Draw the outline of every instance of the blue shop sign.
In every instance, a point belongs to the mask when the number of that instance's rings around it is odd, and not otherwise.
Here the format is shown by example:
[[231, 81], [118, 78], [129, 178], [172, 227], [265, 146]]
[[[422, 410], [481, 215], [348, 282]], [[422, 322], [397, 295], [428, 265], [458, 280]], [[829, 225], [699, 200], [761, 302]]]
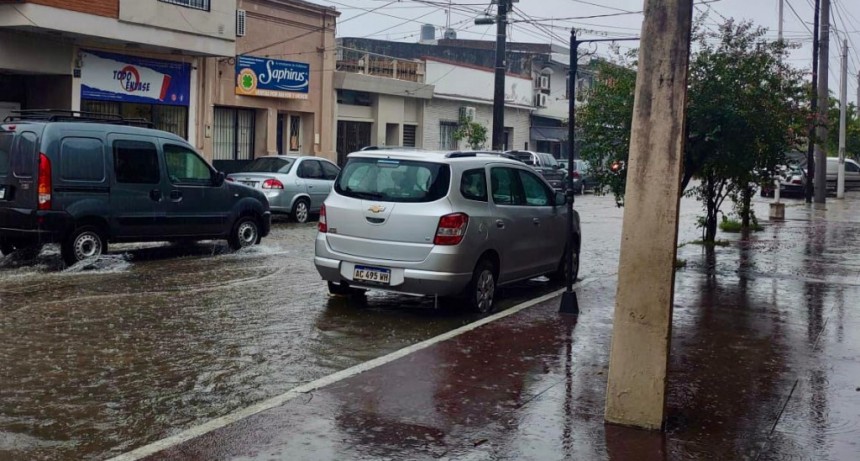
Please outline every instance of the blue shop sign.
[[83, 50], [81, 70], [81, 95], [82, 99], [154, 104], [177, 105], [188, 106], [190, 97], [190, 82], [191, 66], [187, 63], [168, 61]]
[[308, 99], [310, 72], [310, 66], [305, 63], [278, 60], [242, 55], [236, 58], [236, 95], [257, 96], [294, 99]]

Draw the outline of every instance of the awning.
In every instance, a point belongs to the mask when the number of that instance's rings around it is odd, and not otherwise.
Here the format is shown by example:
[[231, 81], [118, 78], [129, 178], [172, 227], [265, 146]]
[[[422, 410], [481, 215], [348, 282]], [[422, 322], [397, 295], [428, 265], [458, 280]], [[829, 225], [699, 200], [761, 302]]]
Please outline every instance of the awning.
[[566, 141], [568, 134], [568, 127], [531, 127], [531, 139], [535, 141], [562, 142]]

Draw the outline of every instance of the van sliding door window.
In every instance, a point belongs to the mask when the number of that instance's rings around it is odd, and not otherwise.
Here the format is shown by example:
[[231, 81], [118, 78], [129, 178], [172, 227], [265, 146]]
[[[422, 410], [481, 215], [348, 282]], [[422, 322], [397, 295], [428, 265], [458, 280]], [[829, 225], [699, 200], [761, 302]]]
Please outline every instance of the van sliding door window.
[[113, 142], [114, 156], [114, 166], [117, 183], [144, 184], [158, 184], [160, 180], [160, 174], [157, 147], [152, 143], [143, 141], [120, 140]]

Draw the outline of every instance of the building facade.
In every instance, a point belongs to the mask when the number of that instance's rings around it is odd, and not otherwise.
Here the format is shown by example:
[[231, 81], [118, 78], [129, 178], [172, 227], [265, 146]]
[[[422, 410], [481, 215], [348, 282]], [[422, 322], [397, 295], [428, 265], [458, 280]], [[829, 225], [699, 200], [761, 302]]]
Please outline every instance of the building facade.
[[157, 128], [172, 132], [192, 141], [196, 140], [199, 116], [203, 111], [199, 95], [200, 69], [206, 56], [234, 56], [236, 35], [236, 0], [0, 0], [0, 119], [14, 110], [41, 109], [64, 109], [147, 119]]
[[244, 28], [237, 39], [235, 57], [206, 59], [202, 67], [202, 98], [205, 111], [200, 118], [198, 142], [201, 149], [218, 168], [230, 172], [258, 156], [276, 154], [314, 155], [335, 160], [335, 104], [334, 71], [336, 59], [335, 23], [339, 13], [334, 9], [298, 0], [237, 0], [239, 16], [244, 18]]

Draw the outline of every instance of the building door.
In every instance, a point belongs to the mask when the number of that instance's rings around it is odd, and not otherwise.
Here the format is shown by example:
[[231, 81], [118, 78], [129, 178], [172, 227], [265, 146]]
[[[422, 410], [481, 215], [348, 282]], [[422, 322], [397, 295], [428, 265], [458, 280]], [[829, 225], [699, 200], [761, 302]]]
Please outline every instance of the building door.
[[284, 142], [284, 129], [285, 119], [284, 114], [277, 114], [277, 144], [278, 154], [283, 154], [286, 150]]
[[338, 121], [337, 130], [337, 142], [338, 164], [342, 167], [345, 162], [348, 154], [359, 150], [370, 145], [371, 141], [371, 137], [372, 123], [366, 122]]
[[301, 154], [302, 142], [302, 136], [301, 117], [297, 115], [289, 115], [288, 122], [288, 136], [286, 150], [287, 154]]
[[255, 133], [255, 111], [248, 109], [238, 109], [226, 107], [215, 107], [214, 112], [213, 157], [213, 163], [216, 168], [229, 173], [236, 171], [253, 158]]

